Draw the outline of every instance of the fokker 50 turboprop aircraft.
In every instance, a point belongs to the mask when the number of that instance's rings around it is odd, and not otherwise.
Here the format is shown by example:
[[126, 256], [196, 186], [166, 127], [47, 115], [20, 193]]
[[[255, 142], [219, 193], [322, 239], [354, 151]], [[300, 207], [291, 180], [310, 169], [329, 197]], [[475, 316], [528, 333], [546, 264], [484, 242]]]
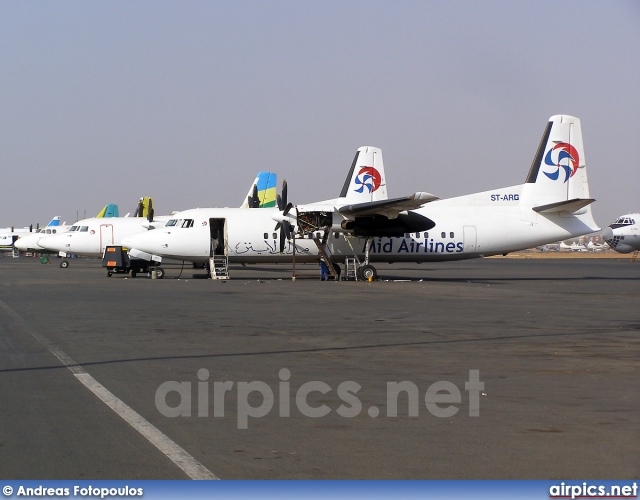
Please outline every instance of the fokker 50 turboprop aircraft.
[[[101, 256], [105, 246], [116, 244], [123, 237], [158, 226], [164, 225], [170, 216], [154, 218], [153, 202], [151, 198], [143, 197], [138, 203], [134, 217], [114, 217], [106, 219], [102, 217], [97, 217], [81, 220], [75, 223], [64, 233], [39, 238], [37, 244], [48, 251], [57, 252], [60, 256], [65, 257], [72, 255], [95, 257]], [[60, 267], [66, 268], [70, 265], [67, 259], [61, 261]]]
[[[590, 205], [594, 200], [589, 194], [580, 120], [572, 116], [557, 115], [550, 118], [524, 184], [441, 200], [427, 193], [419, 193], [403, 198], [387, 199], [381, 150], [367, 146], [359, 149], [339, 198], [295, 207], [287, 202], [285, 192], [277, 210], [243, 211], [236, 209], [193, 209], [175, 214], [164, 228], [124, 239], [124, 245], [153, 255], [156, 260], [164, 257], [194, 262], [208, 262], [215, 267], [214, 258], [220, 254], [231, 263], [290, 262], [295, 244], [296, 262], [317, 262], [322, 258], [336, 264], [354, 257], [359, 263], [358, 275], [363, 278], [375, 278], [377, 272], [370, 262], [414, 262], [460, 260], [507, 253], [594, 232], [599, 229], [592, 217]], [[292, 241], [289, 237], [293, 232], [303, 237]]]
[[625, 254], [640, 250], [640, 213], [631, 213], [617, 218], [615, 222], [611, 224], [606, 228], [601, 233], [606, 242], [611, 248], [617, 252]]
[[[41, 238], [51, 235], [66, 233], [71, 226], [64, 223], [60, 224], [60, 217], [56, 216], [45, 228], [40, 228], [34, 233], [29, 233], [26, 235], [21, 235], [14, 245], [17, 249], [22, 251], [47, 252], [45, 248], [39, 245], [38, 242]], [[97, 218], [107, 218], [118, 217], [118, 206], [113, 204], [108, 204], [98, 213]]]
[[[42, 237], [36, 241], [38, 245], [48, 250], [57, 252], [63, 257], [74, 255], [93, 257], [101, 257], [106, 246], [115, 245], [121, 245], [122, 238], [164, 226], [171, 217], [170, 215], [155, 217], [152, 199], [146, 197], [140, 199], [133, 217], [114, 217], [107, 220], [99, 217], [81, 220], [77, 222], [65, 233]], [[242, 205], [253, 208], [275, 205], [276, 197], [275, 193], [276, 179], [276, 174], [269, 172], [260, 172], [254, 181]], [[66, 259], [60, 262], [60, 267], [66, 268], [70, 265]]]
[[[18, 248], [16, 244], [19, 239], [33, 234], [33, 227], [27, 227], [23, 228], [8, 228], [4, 231], [0, 230], [0, 249], [11, 249], [15, 247]], [[60, 216], [56, 216], [47, 224], [46, 228], [50, 235], [53, 228], [59, 228], [60, 224]], [[35, 232], [45, 231], [45, 228], [41, 229], [38, 227]]]

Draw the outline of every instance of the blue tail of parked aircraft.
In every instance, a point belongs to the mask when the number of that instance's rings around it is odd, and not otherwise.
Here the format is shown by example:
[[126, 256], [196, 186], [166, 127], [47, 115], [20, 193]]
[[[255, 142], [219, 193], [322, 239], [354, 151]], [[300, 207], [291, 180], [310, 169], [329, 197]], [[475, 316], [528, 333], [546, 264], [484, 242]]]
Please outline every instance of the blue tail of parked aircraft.
[[277, 174], [270, 172], [259, 172], [251, 186], [249, 191], [241, 207], [242, 208], [262, 208], [275, 207], [277, 195], [276, 190]]
[[114, 204], [108, 204], [100, 211], [96, 217], [97, 218], [106, 218], [119, 217], [119, 213], [118, 206]]

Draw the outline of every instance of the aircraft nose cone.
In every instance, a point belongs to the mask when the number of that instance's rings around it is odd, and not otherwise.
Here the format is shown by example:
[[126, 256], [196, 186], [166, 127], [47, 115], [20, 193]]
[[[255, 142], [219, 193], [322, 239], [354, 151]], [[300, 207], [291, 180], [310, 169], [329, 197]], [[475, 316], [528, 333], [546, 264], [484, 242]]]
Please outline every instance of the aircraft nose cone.
[[606, 240], [612, 240], [614, 236], [613, 234], [613, 230], [609, 227], [605, 227], [601, 232], [602, 237]]
[[38, 238], [36, 242], [38, 245], [39, 246], [43, 248], [47, 248], [46, 243], [45, 241], [47, 237], [40, 237], [42, 238]]

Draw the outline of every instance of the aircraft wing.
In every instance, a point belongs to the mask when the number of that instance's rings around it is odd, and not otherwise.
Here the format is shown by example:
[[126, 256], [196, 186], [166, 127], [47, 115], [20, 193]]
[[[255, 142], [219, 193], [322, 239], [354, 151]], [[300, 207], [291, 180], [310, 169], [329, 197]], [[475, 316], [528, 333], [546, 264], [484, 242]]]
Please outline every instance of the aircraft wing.
[[339, 214], [349, 217], [362, 217], [378, 215], [382, 215], [392, 219], [397, 217], [401, 212], [418, 208], [429, 202], [440, 199], [430, 193], [422, 192], [417, 192], [405, 197], [347, 205], [338, 209]]

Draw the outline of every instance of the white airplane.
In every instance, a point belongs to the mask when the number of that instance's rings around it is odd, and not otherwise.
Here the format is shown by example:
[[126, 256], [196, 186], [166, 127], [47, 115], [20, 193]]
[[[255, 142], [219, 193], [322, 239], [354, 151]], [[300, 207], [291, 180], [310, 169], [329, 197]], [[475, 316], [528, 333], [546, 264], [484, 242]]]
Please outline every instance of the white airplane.
[[[434, 195], [419, 192], [405, 198], [387, 199], [381, 150], [367, 146], [359, 149], [339, 198], [295, 207], [283, 199], [276, 210], [244, 211], [233, 209], [192, 209], [175, 214], [164, 228], [123, 239], [123, 245], [156, 256], [194, 262], [207, 262], [220, 252], [232, 263], [290, 262], [294, 247], [297, 262], [318, 262], [324, 251], [331, 263], [344, 262], [346, 258], [355, 257], [360, 264], [358, 274], [362, 279], [376, 278], [376, 271], [371, 262], [415, 262], [460, 260], [507, 253], [579, 236], [599, 230], [592, 217], [590, 205], [594, 201], [589, 194], [580, 120], [572, 116], [557, 115], [550, 118], [525, 183], [518, 185], [439, 201]], [[288, 236], [292, 233], [306, 235], [306, 239], [295, 239], [295, 246]], [[316, 244], [320, 236], [324, 245]], [[211, 245], [215, 234], [216, 248]]]
[[[105, 246], [117, 244], [123, 238], [132, 234], [152, 228], [163, 226], [169, 218], [169, 216], [154, 218], [153, 201], [146, 197], [140, 199], [134, 217], [115, 217], [106, 219], [101, 217], [90, 218], [81, 220], [75, 223], [64, 233], [42, 237], [37, 240], [38, 245], [48, 251], [56, 252], [62, 257], [73, 255], [92, 257], [101, 257]], [[70, 265], [67, 259], [61, 261], [60, 267], [66, 268]]]
[[[0, 231], [0, 249], [12, 249], [19, 238], [34, 234], [33, 231], [33, 227], [15, 228], [7, 228]], [[46, 228], [40, 229], [38, 225], [35, 232], [48, 230], [50, 235], [52, 230], [58, 230], [53, 228], [60, 225], [60, 216], [56, 216], [47, 224]]]
[[536, 247], [537, 250], [541, 252], [556, 252], [560, 250], [560, 246], [559, 244], [551, 243], [552, 244], [547, 244]]
[[617, 252], [625, 254], [640, 250], [640, 213], [630, 213], [617, 218], [616, 221], [603, 230], [601, 234], [609, 246]]
[[[60, 223], [60, 217], [56, 216], [45, 228], [39, 228], [36, 232], [23, 235], [15, 242], [14, 247], [21, 251], [28, 252], [47, 253], [46, 249], [38, 244], [39, 240], [46, 236], [64, 233], [68, 231], [71, 226], [64, 223]], [[113, 204], [108, 204], [98, 213], [97, 218], [107, 218], [118, 217], [118, 206]]]
[[564, 251], [575, 252], [586, 252], [587, 248], [583, 245], [577, 242], [574, 242], [569, 245], [563, 241], [562, 241], [559, 246], [560, 250]]
[[[149, 198], [141, 198], [135, 213], [133, 217], [117, 217], [106, 219], [99, 217], [86, 219], [76, 222], [66, 233], [43, 237], [37, 240], [38, 245], [48, 250], [58, 252], [60, 256], [65, 257], [72, 255], [92, 257], [102, 257], [106, 246], [121, 245], [122, 238], [164, 226], [171, 217], [169, 215], [154, 217], [153, 201]], [[276, 199], [275, 189], [276, 179], [276, 174], [269, 172], [260, 172], [254, 181], [243, 204], [249, 207], [256, 208], [275, 205]], [[67, 259], [61, 261], [60, 267], [66, 268], [70, 265]]]
[[587, 245], [586, 247], [588, 251], [593, 252], [600, 252], [608, 250], [608, 246], [605, 244], [601, 244], [597, 243], [592, 240], [590, 240]]

